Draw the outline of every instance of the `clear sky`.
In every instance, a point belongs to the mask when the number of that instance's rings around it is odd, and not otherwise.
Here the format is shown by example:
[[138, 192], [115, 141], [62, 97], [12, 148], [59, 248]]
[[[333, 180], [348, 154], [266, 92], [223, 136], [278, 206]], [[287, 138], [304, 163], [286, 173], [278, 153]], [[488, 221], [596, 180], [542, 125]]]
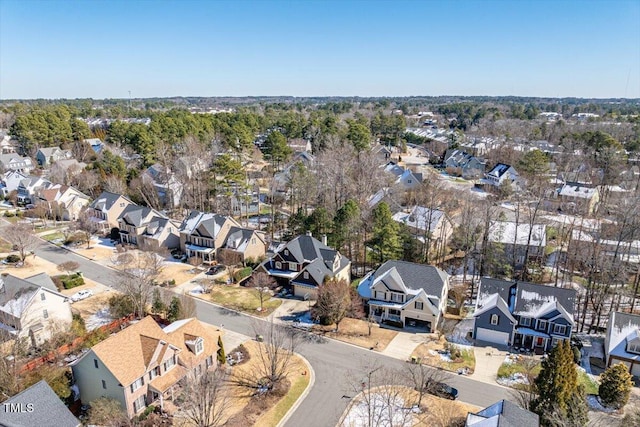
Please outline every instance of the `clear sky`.
[[561, 97], [617, 97], [640, 98], [640, 0], [537, 0], [350, 1], [346, 0], [250, 1], [110, 1], [0, 0], [0, 99], [29, 98], [126, 98], [130, 90], [132, 97], [285, 95], [313, 96], [511, 95]]

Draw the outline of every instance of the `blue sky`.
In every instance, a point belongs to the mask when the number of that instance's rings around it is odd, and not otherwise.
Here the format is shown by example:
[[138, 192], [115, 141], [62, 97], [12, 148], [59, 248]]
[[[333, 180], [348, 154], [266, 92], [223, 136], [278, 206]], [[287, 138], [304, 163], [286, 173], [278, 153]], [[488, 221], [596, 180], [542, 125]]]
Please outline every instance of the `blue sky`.
[[110, 1], [0, 0], [0, 99], [27, 98], [126, 98], [131, 90], [132, 97], [284, 95], [305, 96], [512, 95], [562, 97], [617, 97], [640, 98], [640, 0], [527, 1], [523, 0], [477, 1], [305, 1]]

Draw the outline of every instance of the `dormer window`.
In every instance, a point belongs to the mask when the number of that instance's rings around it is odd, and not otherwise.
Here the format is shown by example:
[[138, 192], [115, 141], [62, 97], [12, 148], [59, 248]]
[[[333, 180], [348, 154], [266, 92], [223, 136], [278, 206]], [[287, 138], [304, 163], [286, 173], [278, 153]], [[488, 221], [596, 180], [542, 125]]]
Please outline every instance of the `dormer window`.
[[633, 353], [640, 354], [640, 342], [639, 340], [635, 340], [627, 343], [627, 352]]
[[200, 337], [196, 340], [195, 345], [195, 354], [197, 355], [203, 352], [204, 348], [203, 343], [204, 340]]

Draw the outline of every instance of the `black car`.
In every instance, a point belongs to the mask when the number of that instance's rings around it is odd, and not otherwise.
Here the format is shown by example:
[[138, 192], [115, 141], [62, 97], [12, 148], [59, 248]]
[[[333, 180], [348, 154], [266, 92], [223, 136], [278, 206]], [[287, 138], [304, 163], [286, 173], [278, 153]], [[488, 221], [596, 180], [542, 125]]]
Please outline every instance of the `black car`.
[[221, 272], [225, 269], [225, 266], [219, 265], [215, 266], [213, 266], [209, 268], [209, 270], [204, 274], [209, 275], [215, 275]]
[[434, 395], [439, 397], [448, 399], [453, 400], [457, 399], [458, 395], [458, 390], [442, 382], [438, 382], [433, 384], [425, 386], [427, 392]]

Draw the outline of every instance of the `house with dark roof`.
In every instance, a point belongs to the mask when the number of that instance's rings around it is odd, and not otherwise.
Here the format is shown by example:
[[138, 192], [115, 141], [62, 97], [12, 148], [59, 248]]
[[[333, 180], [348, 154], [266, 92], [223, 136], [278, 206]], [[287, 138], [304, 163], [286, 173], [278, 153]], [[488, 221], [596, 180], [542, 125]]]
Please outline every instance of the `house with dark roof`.
[[540, 427], [539, 415], [525, 409], [507, 400], [502, 400], [475, 413], [468, 413], [464, 427]]
[[131, 204], [126, 207], [118, 219], [118, 225], [120, 234], [120, 238], [122, 242], [136, 245], [142, 249], [147, 250], [157, 250], [161, 248], [167, 248], [171, 249], [179, 247], [180, 240], [179, 235], [179, 223], [170, 219], [162, 213], [150, 208]]
[[23, 157], [15, 153], [9, 153], [7, 154], [0, 154], [0, 167], [5, 171], [11, 170], [21, 172], [27, 174], [34, 169], [34, 165], [30, 157]]
[[50, 188], [53, 184], [48, 180], [42, 177], [33, 175], [30, 175], [19, 182], [17, 189], [17, 203], [20, 205], [32, 204], [36, 202], [40, 191]]
[[39, 346], [47, 340], [54, 334], [62, 330], [71, 324], [72, 316], [70, 303], [67, 297], [59, 293], [51, 278], [43, 272], [23, 279], [7, 274], [0, 275], [0, 343], [3, 335], [7, 338], [20, 340], [33, 346]]
[[391, 179], [394, 185], [395, 186], [403, 190], [410, 190], [415, 188], [422, 183], [423, 177], [422, 173], [418, 173], [399, 165], [394, 162], [388, 162], [387, 164], [382, 166], [384, 171]]
[[81, 403], [87, 404], [100, 397], [107, 397], [117, 401], [130, 418], [141, 412], [148, 406], [152, 404], [162, 407], [167, 399], [172, 399], [180, 381], [190, 374], [198, 376], [207, 370], [217, 369], [216, 354], [218, 350], [218, 337], [222, 334], [218, 329], [192, 318], [177, 321], [161, 329], [152, 317], [148, 316], [95, 345], [72, 365], [73, 377], [80, 394]]
[[199, 258], [206, 263], [210, 263], [216, 260], [216, 251], [224, 245], [232, 227], [238, 228], [242, 228], [239, 223], [232, 218], [214, 213], [206, 213], [194, 210], [189, 215], [182, 223], [179, 228], [180, 244], [180, 249], [189, 257], [195, 257]]
[[80, 427], [82, 424], [69, 410], [63, 402], [50, 387], [45, 380], [41, 380], [28, 388], [4, 401], [0, 405], [0, 426], [13, 427], [30, 427], [34, 426], [43, 427]]
[[36, 154], [36, 160], [40, 166], [45, 167], [57, 162], [61, 160], [67, 160], [73, 157], [71, 150], [63, 150], [58, 147], [42, 147], [44, 148], [39, 148]]
[[445, 311], [449, 286], [449, 276], [439, 268], [427, 265], [407, 262], [390, 260], [381, 265], [378, 269], [363, 278], [358, 287], [358, 294], [364, 301], [371, 317], [379, 323], [389, 323], [395, 326], [421, 328], [431, 332], [435, 332]]
[[509, 345], [539, 352], [549, 351], [561, 340], [570, 339], [574, 322], [574, 312], [576, 297], [576, 290], [523, 282], [511, 281], [483, 277], [479, 288], [474, 316], [474, 327], [473, 336], [476, 340], [503, 345]]
[[344, 279], [350, 282], [351, 275], [351, 262], [339, 252], [327, 246], [325, 236], [322, 243], [314, 238], [309, 234], [299, 236], [278, 248], [276, 253], [257, 267], [256, 272], [263, 271], [276, 280], [278, 284], [293, 292], [295, 296], [312, 299], [316, 299], [318, 287], [328, 278]]
[[164, 208], [174, 208], [179, 206], [182, 195], [183, 188], [182, 184], [178, 181], [174, 172], [169, 167], [165, 167], [159, 164], [154, 164], [145, 170], [141, 175], [142, 181], [150, 185], [155, 189], [158, 199]]
[[485, 174], [486, 162], [464, 151], [457, 149], [451, 149], [446, 152], [444, 159], [444, 163], [448, 174], [462, 177], [466, 179], [473, 179], [480, 178]]
[[485, 176], [485, 182], [496, 187], [500, 187], [506, 180], [513, 184], [519, 177], [519, 176], [515, 169], [510, 165], [502, 163], [497, 163]]
[[606, 365], [609, 366], [620, 363], [624, 364], [636, 378], [640, 378], [640, 315], [617, 312], [611, 312], [605, 337], [605, 351]]
[[118, 227], [118, 220], [124, 210], [130, 205], [134, 205], [133, 202], [123, 195], [104, 191], [90, 204], [87, 210], [88, 214], [91, 218], [103, 231], [107, 231], [114, 227]]
[[227, 237], [222, 247], [218, 248], [217, 258], [225, 261], [234, 260], [234, 264], [243, 264], [248, 260], [252, 260], [257, 261], [265, 258], [267, 245], [265, 239], [264, 234], [253, 229], [243, 228], [233, 226], [229, 230]]

